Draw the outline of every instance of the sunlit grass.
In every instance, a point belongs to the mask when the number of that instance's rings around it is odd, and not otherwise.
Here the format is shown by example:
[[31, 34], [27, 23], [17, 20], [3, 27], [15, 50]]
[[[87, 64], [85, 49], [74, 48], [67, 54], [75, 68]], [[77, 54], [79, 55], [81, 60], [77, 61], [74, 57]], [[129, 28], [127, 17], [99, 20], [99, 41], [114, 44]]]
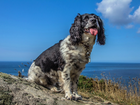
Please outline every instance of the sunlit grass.
[[107, 77], [106, 77], [102, 74], [103, 79], [93, 78], [86, 78], [86, 77], [81, 75], [79, 78], [78, 89], [79, 93], [81, 92], [83, 97], [91, 97], [97, 95], [107, 100], [109, 100], [117, 103], [121, 105], [140, 105], [140, 79], [136, 78], [130, 79], [129, 84], [129, 86], [126, 86], [121, 83], [122, 79], [123, 78], [118, 78], [117, 80], [119, 81], [112, 81], [111, 79], [107, 79]]

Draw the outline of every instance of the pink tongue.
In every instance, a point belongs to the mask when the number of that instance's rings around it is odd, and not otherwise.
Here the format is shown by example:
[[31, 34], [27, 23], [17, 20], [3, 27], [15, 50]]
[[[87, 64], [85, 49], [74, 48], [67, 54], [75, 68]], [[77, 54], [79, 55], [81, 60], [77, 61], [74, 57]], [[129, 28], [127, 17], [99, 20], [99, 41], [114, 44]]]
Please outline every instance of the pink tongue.
[[99, 31], [95, 28], [90, 28], [90, 32], [91, 34], [96, 36], [98, 32]]

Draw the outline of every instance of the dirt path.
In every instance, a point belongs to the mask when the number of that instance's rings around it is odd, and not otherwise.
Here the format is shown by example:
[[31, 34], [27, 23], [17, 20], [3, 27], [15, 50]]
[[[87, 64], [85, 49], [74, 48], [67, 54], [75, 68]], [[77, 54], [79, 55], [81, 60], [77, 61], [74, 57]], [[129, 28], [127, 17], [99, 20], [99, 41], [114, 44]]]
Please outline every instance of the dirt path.
[[17, 77], [10, 75], [2, 73], [0, 73], [0, 105], [118, 105], [108, 101], [106, 101], [99, 97], [93, 97], [88, 99], [84, 98], [80, 101], [73, 101], [67, 100], [64, 98], [64, 94], [58, 93], [54, 93], [47, 89], [41, 86], [34, 83], [31, 83], [26, 80], [22, 78]]

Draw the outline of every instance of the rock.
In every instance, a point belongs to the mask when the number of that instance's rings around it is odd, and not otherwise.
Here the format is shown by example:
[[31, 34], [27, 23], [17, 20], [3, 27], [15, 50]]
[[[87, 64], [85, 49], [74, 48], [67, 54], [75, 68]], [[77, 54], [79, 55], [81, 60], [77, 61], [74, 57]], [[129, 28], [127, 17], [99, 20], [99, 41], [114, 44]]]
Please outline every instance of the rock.
[[0, 105], [109, 105], [116, 105], [118, 104], [109, 103], [105, 103], [99, 99], [95, 101], [94, 99], [89, 99], [83, 98], [83, 100], [77, 101], [71, 100], [73, 101], [68, 100], [64, 98], [64, 94], [58, 93], [54, 93], [47, 89], [42, 86], [30, 82], [25, 79], [11, 75], [6, 74], [4, 73], [0, 73]]

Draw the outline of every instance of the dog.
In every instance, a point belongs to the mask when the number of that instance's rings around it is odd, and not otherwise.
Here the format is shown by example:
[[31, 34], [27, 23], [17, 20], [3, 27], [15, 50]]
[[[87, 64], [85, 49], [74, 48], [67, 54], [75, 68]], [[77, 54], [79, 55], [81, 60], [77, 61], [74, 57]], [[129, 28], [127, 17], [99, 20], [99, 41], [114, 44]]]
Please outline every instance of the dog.
[[77, 87], [78, 81], [80, 74], [85, 67], [85, 65], [89, 62], [92, 49], [96, 41], [96, 37], [97, 37], [97, 41], [100, 45], [104, 45], [105, 43], [105, 36], [104, 31], [103, 22], [100, 17], [94, 14], [84, 14], [82, 15], [78, 14], [75, 19], [70, 29], [70, 35], [67, 36], [64, 40], [60, 40], [59, 43], [57, 43], [51, 47], [46, 50], [34, 60], [29, 69], [28, 74], [28, 80], [44, 86], [44, 87], [48, 88], [53, 91], [56, 92], [64, 91], [65, 95], [65, 98], [69, 100], [81, 100], [82, 98], [77, 92]]

